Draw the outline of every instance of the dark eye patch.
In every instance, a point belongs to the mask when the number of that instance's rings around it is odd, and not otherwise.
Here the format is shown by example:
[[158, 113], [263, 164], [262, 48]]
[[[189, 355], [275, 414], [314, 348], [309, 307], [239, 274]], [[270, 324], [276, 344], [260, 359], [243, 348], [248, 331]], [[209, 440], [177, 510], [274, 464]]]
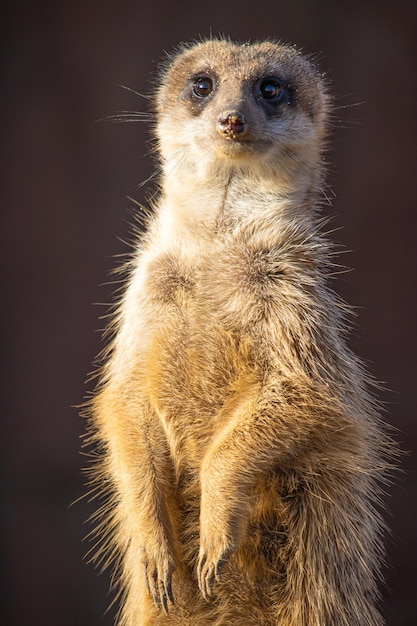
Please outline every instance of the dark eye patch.
[[194, 80], [192, 86], [192, 90], [194, 95], [200, 98], [206, 98], [212, 93], [213, 89], [213, 80], [208, 76], [201, 76]]
[[277, 79], [273, 78], [266, 78], [261, 81], [259, 86], [259, 90], [261, 95], [264, 99], [277, 101], [275, 100], [281, 99], [283, 91], [283, 87], [281, 83]]
[[290, 85], [285, 81], [275, 76], [265, 76], [258, 81], [256, 87], [256, 91], [261, 102], [263, 102], [268, 106], [274, 106], [283, 102], [291, 105], [292, 101]]

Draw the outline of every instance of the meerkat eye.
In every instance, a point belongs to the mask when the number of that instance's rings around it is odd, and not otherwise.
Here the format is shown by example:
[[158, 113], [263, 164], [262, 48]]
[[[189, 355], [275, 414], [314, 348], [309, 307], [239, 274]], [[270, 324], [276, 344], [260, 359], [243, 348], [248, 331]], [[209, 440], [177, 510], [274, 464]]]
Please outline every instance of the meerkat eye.
[[274, 78], [265, 78], [260, 82], [259, 87], [259, 91], [262, 97], [267, 100], [272, 100], [276, 101], [282, 98], [284, 93], [284, 88], [278, 80]]
[[208, 97], [212, 93], [213, 89], [213, 82], [211, 78], [206, 76], [202, 76], [195, 80], [192, 86], [193, 93], [198, 97], [203, 98]]

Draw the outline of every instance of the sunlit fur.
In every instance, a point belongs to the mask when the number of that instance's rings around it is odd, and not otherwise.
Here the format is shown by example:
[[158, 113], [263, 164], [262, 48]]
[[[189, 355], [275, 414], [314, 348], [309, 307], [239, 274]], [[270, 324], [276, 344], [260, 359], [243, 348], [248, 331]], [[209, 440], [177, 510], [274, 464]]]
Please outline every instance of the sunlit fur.
[[[333, 247], [322, 233], [319, 210], [323, 186], [322, 158], [330, 102], [320, 73], [297, 49], [270, 42], [242, 46], [226, 40], [212, 40], [183, 47], [161, 70], [155, 97], [156, 130], [162, 171], [160, 190], [146, 234], [138, 239], [125, 290], [111, 328], [114, 338], [106, 353], [96, 393], [89, 406], [90, 439], [97, 452], [90, 479], [105, 499], [98, 513], [99, 562], [115, 566], [114, 583], [120, 588], [119, 626], [381, 626], [383, 622], [376, 606], [381, 553], [378, 485], [388, 465], [390, 445], [381, 428], [364, 369], [345, 343], [345, 310], [327, 284], [332, 271]], [[254, 87], [263, 75], [278, 76], [293, 96], [268, 114]], [[220, 113], [239, 110], [245, 114], [248, 130], [244, 138], [226, 138], [215, 126]], [[192, 104], [189, 93], [193, 75], [216, 75], [215, 91], [206, 100]]]

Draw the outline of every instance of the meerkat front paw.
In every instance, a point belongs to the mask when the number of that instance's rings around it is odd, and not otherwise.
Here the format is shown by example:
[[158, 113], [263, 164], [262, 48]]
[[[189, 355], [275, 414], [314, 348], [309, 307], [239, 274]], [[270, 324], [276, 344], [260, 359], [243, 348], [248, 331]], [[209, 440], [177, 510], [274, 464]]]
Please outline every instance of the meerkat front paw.
[[215, 581], [221, 583], [222, 571], [230, 556], [236, 548], [237, 542], [232, 529], [225, 519], [213, 521], [209, 523], [209, 515], [205, 516], [202, 512], [200, 534], [200, 546], [199, 557], [197, 567], [197, 577], [200, 590], [204, 598], [208, 601], [213, 594], [213, 588]]
[[168, 611], [168, 603], [174, 604], [174, 600], [172, 592], [172, 574], [175, 568], [173, 559], [166, 548], [160, 548], [157, 550], [152, 550], [147, 547], [142, 547], [140, 554], [140, 559], [142, 563], [145, 579], [145, 583], [148, 594], [152, 597], [155, 605], [158, 609], [162, 608], [166, 614]]
[[217, 497], [207, 497], [209, 493], [214, 494], [213, 481], [210, 483], [210, 471], [204, 469], [202, 473], [202, 492], [200, 514], [200, 548], [197, 566], [197, 577], [200, 590], [205, 599], [209, 600], [213, 593], [214, 582], [221, 583], [222, 571], [229, 558], [241, 544], [247, 524], [248, 513], [245, 499], [240, 493], [238, 498], [239, 506], [233, 506], [233, 498], [225, 498], [222, 493], [230, 493], [231, 489], [227, 490], [221, 489]]
[[222, 549], [215, 551], [208, 551], [202, 546], [200, 549], [197, 570], [197, 575], [199, 587], [204, 599], [208, 601], [213, 594], [213, 586], [215, 581], [221, 583], [221, 576], [223, 567], [227, 561], [231, 551]]

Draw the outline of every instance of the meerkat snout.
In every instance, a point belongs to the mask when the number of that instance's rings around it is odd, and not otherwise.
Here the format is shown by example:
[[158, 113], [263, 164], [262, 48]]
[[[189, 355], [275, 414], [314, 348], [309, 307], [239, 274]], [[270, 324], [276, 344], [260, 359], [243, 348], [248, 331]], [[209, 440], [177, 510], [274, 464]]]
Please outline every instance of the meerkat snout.
[[229, 112], [222, 112], [219, 116], [217, 122], [217, 129], [220, 134], [228, 139], [235, 139], [237, 136], [242, 137], [247, 132], [247, 122], [244, 113], [237, 111], [233, 111]]

